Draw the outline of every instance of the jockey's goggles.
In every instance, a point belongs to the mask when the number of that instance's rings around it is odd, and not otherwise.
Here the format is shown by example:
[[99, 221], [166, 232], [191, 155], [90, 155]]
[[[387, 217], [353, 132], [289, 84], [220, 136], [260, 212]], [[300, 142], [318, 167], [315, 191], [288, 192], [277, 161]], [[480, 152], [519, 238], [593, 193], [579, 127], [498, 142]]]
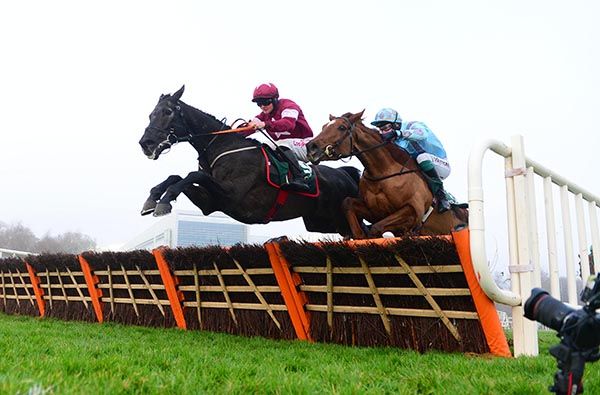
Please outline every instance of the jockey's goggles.
[[393, 124], [391, 123], [384, 123], [377, 126], [380, 130], [380, 131], [385, 132], [391, 131], [393, 128]]
[[269, 105], [273, 103], [273, 99], [256, 99], [255, 101], [258, 106], [260, 107]]

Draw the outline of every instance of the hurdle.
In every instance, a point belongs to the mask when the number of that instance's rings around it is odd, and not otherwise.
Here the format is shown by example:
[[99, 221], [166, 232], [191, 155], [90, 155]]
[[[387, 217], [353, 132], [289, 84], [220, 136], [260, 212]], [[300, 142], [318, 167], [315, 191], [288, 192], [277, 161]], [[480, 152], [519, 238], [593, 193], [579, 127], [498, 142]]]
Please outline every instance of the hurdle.
[[0, 308], [10, 314], [25, 314], [102, 323], [106, 322], [222, 332], [244, 336], [259, 336], [276, 339], [335, 343], [352, 346], [387, 346], [426, 351], [466, 352], [507, 357], [511, 354], [493, 303], [480, 289], [471, 263], [468, 230], [464, 229], [450, 236], [379, 239], [359, 241], [309, 243], [286, 240], [259, 245], [213, 246], [201, 248], [159, 248], [152, 251], [111, 252], [72, 254], [48, 254], [0, 260]]

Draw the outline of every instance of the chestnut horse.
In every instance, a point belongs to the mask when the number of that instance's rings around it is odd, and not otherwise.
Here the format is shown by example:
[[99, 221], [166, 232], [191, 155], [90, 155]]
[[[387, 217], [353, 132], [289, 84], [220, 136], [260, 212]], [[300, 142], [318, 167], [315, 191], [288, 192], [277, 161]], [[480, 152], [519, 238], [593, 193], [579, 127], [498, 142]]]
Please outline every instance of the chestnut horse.
[[[358, 198], [346, 198], [343, 203], [343, 208], [354, 238], [381, 237], [384, 232], [389, 231], [397, 235], [409, 233], [424, 235], [449, 234], [453, 229], [461, 225], [466, 225], [468, 218], [466, 209], [453, 206], [452, 210], [442, 213], [432, 210], [433, 196], [415, 160], [405, 151], [391, 142], [383, 140], [379, 132], [364, 125], [361, 120], [364, 110], [358, 114], [347, 113], [340, 117], [330, 116], [330, 122], [324, 125], [320, 134], [307, 144], [308, 158], [314, 163], [324, 160], [334, 160], [356, 156], [364, 166], [365, 170], [360, 180]], [[364, 225], [362, 219], [369, 221], [372, 225], [368, 230]], [[428, 217], [424, 219], [425, 213], [429, 213]]]

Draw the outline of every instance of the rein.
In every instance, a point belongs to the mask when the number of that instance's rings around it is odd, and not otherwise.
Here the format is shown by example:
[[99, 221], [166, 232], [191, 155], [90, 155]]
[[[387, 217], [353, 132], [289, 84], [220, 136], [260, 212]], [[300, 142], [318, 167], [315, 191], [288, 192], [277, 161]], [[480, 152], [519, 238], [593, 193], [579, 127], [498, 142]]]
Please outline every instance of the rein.
[[[348, 123], [350, 127], [342, 137], [331, 145], [328, 145], [325, 149], [325, 154], [331, 158], [333, 155], [332, 151], [336, 148], [348, 138], [350, 138], [350, 145], [351, 149], [349, 155], [339, 155], [338, 159], [348, 158], [354, 156], [358, 156], [362, 154], [385, 146], [391, 142], [389, 140], [364, 149], [355, 151], [353, 141], [353, 132], [355, 128], [355, 124], [345, 117], [339, 117], [335, 119], [341, 119]], [[410, 159], [410, 155], [402, 165], [402, 171], [380, 177], [370, 177], [366, 174], [368, 170], [366, 168], [363, 174], [364, 178], [370, 181], [379, 181], [394, 177], [417, 172], [417, 170], [409, 170], [406, 165]]]
[[405, 167], [404, 166], [402, 171], [388, 175], [380, 177], [371, 177], [366, 175], [367, 170], [366, 169], [363, 173], [363, 177], [368, 180], [371, 181], [379, 181], [383, 180], [397, 176], [401, 176], [407, 174], [416, 172], [416, 170], [411, 170], [403, 171], [407, 168]]
[[353, 137], [353, 133], [355, 126], [348, 118], [344, 117], [339, 117], [335, 119], [341, 119], [348, 123], [350, 126], [342, 138], [341, 138], [332, 144], [327, 146], [324, 153], [330, 157], [333, 157], [332, 150], [336, 148], [348, 138], [350, 138], [351, 152], [347, 155], [342, 155], [338, 156], [338, 159], [349, 158], [347, 157], [357, 156], [370, 151], [384, 146], [390, 143], [386, 141], [367, 148], [362, 150], [354, 150]]

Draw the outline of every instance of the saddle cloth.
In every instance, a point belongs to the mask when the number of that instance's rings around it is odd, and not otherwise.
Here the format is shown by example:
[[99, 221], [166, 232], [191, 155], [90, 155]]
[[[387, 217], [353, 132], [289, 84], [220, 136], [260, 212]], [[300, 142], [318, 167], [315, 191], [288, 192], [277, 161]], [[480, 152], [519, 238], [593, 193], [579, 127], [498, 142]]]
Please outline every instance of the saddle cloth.
[[[289, 169], [289, 163], [279, 159], [278, 155], [269, 147], [264, 144], [261, 148], [266, 160], [266, 172], [267, 182], [272, 186], [279, 189], [281, 185], [287, 183], [288, 178], [291, 177]], [[298, 161], [303, 171], [306, 182], [310, 187], [310, 192], [290, 192], [311, 197], [315, 197], [319, 195], [318, 177], [316, 175], [312, 167], [300, 161]]]

